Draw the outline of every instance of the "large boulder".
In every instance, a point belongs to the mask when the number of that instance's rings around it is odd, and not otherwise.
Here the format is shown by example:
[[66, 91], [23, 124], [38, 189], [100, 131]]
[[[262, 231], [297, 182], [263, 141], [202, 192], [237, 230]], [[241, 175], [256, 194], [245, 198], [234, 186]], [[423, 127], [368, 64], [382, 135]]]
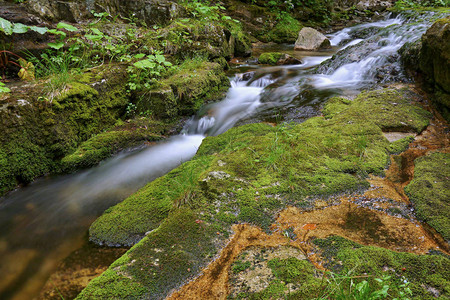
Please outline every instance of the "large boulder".
[[424, 76], [429, 85], [435, 91], [433, 99], [435, 105], [446, 119], [450, 121], [450, 17], [441, 19], [434, 23], [422, 37], [422, 45], [419, 56], [419, 68], [425, 76]]
[[329, 48], [331, 47], [331, 43], [323, 34], [312, 28], [308, 27], [305, 27], [300, 30], [294, 49], [297, 50], [312, 51]]

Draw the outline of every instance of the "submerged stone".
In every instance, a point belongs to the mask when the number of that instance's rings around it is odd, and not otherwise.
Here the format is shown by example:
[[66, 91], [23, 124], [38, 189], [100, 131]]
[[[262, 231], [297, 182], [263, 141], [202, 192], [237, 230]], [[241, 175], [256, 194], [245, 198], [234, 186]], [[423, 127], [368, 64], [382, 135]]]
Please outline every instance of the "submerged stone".
[[287, 54], [275, 52], [268, 52], [261, 54], [257, 61], [261, 64], [278, 65], [289, 65], [302, 64], [301, 60], [291, 56]]

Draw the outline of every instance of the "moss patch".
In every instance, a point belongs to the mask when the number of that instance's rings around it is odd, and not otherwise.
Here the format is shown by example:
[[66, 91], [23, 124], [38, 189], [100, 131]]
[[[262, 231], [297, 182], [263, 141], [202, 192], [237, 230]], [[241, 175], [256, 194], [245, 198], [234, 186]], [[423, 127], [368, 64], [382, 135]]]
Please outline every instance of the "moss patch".
[[109, 157], [120, 150], [141, 144], [146, 141], [154, 141], [162, 139], [161, 132], [156, 129], [163, 127], [163, 125], [159, 122], [144, 119], [139, 122], [133, 122], [140, 126], [129, 126], [130, 124], [116, 127], [114, 130], [108, 131], [94, 136], [80, 145], [75, 152], [63, 158], [61, 162], [63, 170], [68, 172], [83, 168], [87, 168], [96, 165], [101, 161]]
[[259, 58], [258, 59], [259, 63], [263, 64], [276, 65], [278, 61], [283, 54], [278, 52], [268, 52], [261, 54]]
[[295, 43], [298, 37], [298, 35], [303, 26], [300, 22], [291, 16], [286, 14], [281, 18], [269, 32], [268, 31], [262, 39], [267, 40], [277, 43]]
[[156, 116], [162, 118], [173, 118], [180, 115], [193, 115], [205, 102], [219, 99], [226, 91], [230, 84], [228, 79], [225, 74], [221, 64], [204, 61], [200, 63], [194, 64], [184, 63], [174, 75], [160, 81], [157, 86], [149, 90], [143, 91], [144, 94], [137, 103], [138, 111], [150, 111]]
[[384, 131], [413, 132], [421, 133], [428, 125], [431, 114], [417, 106], [411, 105], [412, 101], [408, 94], [408, 91], [389, 89], [384, 89], [375, 91], [365, 92], [361, 94], [352, 102], [346, 99], [340, 98], [333, 98], [325, 108], [323, 112], [326, 118], [334, 117], [334, 119], [344, 121], [345, 118], [349, 122], [361, 122], [372, 123], [379, 127]]
[[446, 153], [435, 153], [415, 160], [414, 178], [405, 190], [416, 210], [417, 217], [421, 220], [427, 223], [438, 231], [448, 243], [450, 240], [450, 191], [448, 186], [450, 174], [450, 154]]
[[[398, 297], [400, 292], [404, 292], [402, 285], [405, 281], [410, 283], [408, 287], [412, 290], [412, 298], [417, 299], [436, 299], [435, 295], [441, 299], [445, 299], [450, 296], [450, 270], [450, 260], [449, 256], [443, 254], [425, 255], [417, 255], [409, 253], [396, 252], [382, 248], [361, 245], [350, 241], [338, 236], [333, 236], [326, 239], [318, 239], [313, 242], [326, 260], [325, 266], [337, 274], [345, 276], [355, 276], [368, 275], [364, 279], [353, 278], [356, 282], [364, 280], [368, 281], [371, 286], [381, 288], [379, 283], [374, 279], [389, 276], [391, 277], [383, 283], [389, 286], [389, 295], [393, 297]], [[341, 283], [344, 287], [345, 280]], [[331, 292], [327, 295], [333, 295]]]

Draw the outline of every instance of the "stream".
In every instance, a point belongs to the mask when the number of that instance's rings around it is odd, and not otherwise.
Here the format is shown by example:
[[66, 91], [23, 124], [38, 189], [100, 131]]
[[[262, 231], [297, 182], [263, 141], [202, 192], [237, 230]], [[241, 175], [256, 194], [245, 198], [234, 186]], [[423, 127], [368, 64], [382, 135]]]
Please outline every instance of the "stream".
[[87, 242], [86, 232], [92, 222], [105, 210], [121, 201], [149, 182], [163, 175], [193, 157], [205, 136], [218, 135], [237, 125], [253, 122], [301, 122], [312, 116], [320, 114], [319, 109], [326, 99], [335, 95], [357, 95], [361, 90], [389, 83], [407, 81], [399, 61], [398, 51], [405, 43], [419, 39], [432, 22], [425, 21], [420, 23], [400, 17], [344, 29], [329, 36], [333, 46], [331, 50], [320, 52], [293, 52], [293, 45], [283, 45], [263, 50], [283, 52], [302, 59], [302, 64], [296, 65], [269, 67], [248, 63], [235, 68], [230, 73], [231, 87], [223, 101], [207, 105], [189, 120], [180, 134], [156, 145], [126, 150], [103, 162], [96, 167], [73, 174], [51, 178], [42, 178], [25, 187], [19, 189], [0, 199], [0, 299], [30, 299], [37, 296], [41, 288], [62, 259]]

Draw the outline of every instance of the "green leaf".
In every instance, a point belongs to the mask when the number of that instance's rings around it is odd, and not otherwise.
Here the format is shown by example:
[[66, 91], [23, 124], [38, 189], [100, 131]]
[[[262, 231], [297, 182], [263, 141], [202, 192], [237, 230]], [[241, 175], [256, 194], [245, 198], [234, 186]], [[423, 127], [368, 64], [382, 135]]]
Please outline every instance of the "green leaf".
[[91, 29], [93, 33], [97, 35], [102, 36], [104, 35], [100, 30], [96, 28], [93, 28]]
[[86, 38], [89, 40], [93, 41], [97, 41], [102, 39], [102, 36], [89, 34], [86, 34], [85, 37]]
[[71, 32], [75, 32], [79, 30], [75, 27], [69, 24], [68, 24], [61, 22], [57, 24], [57, 28], [60, 29], [64, 29]]
[[7, 35], [11, 35], [13, 32], [12, 27], [13, 29], [13, 26], [11, 22], [7, 20], [0, 17], [0, 32], [3, 32]]
[[54, 43], [48, 43], [47, 45], [52, 48], [57, 50], [61, 49], [64, 45], [64, 42], [58, 42]]
[[163, 62], [164, 66], [168, 66], [169, 67], [173, 65], [173, 64], [167, 61], [165, 61]]
[[48, 29], [47, 27], [46, 27], [30, 26], [30, 28], [29, 26], [30, 30], [37, 32], [40, 34], [44, 34], [47, 33]]
[[67, 36], [65, 32], [54, 29], [51, 29], [47, 31], [49, 33], [61, 36], [62, 39], [66, 38], [66, 36]]
[[143, 59], [141, 58], [145, 57], [145, 54], [141, 53], [134, 55], [134, 58], [139, 59]]
[[133, 65], [138, 68], [141, 69], [150, 69], [154, 68], [156, 64], [155, 63], [148, 60], [140, 60], [142, 61], [135, 62]]
[[30, 27], [21, 23], [16, 23], [14, 24], [12, 29], [13, 33], [26, 33], [28, 30], [29, 28]]
[[161, 63], [165, 61], [165, 57], [163, 55], [157, 54], [155, 57], [155, 58], [158, 63]]

